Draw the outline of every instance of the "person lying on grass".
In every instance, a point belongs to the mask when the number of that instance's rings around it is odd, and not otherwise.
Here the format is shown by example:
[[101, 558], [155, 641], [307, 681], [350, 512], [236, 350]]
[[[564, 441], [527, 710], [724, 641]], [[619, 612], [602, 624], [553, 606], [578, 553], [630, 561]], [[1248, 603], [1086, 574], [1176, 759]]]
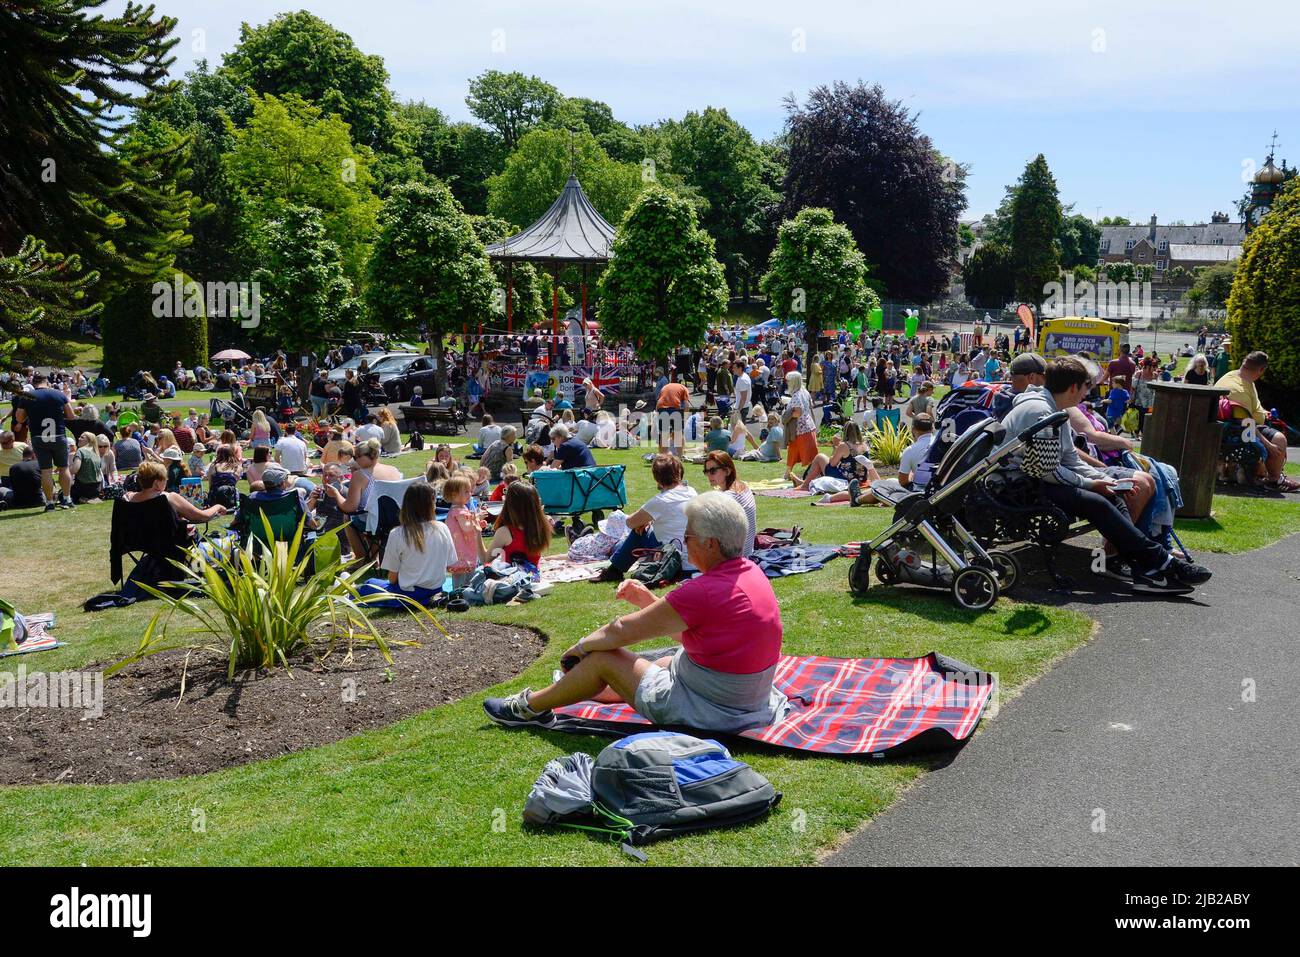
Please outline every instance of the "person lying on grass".
[[[561, 656], [567, 672], [558, 682], [536, 692], [526, 689], [507, 698], [488, 698], [483, 706], [491, 719], [504, 726], [547, 725], [553, 708], [588, 700], [628, 703], [655, 725], [678, 725], [720, 732], [733, 732], [773, 724], [785, 714], [786, 697], [772, 685], [782, 643], [782, 619], [772, 587], [761, 570], [741, 554], [749, 528], [744, 512], [730, 495], [712, 490], [693, 498], [686, 506], [685, 544], [690, 561], [703, 572], [659, 599], [638, 581], [623, 582], [616, 595], [639, 609], [583, 637]], [[681, 650], [652, 662], [626, 650], [629, 646], [660, 637], [682, 642]]]
[[865, 455], [869, 449], [858, 425], [850, 421], [845, 424], [832, 452], [829, 456], [822, 452], [817, 453], [801, 480], [795, 479], [794, 488], [808, 490], [817, 478], [824, 476], [848, 482], [857, 475], [853, 460], [858, 456]]

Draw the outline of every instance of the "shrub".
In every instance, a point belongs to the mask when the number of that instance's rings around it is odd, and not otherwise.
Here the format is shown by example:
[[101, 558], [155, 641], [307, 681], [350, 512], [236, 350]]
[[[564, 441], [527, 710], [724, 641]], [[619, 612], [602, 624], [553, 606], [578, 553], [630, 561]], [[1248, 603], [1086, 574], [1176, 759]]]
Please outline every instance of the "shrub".
[[870, 451], [869, 457], [878, 465], [889, 465], [896, 466], [900, 463], [902, 452], [912, 443], [913, 439], [909, 426], [900, 424], [897, 428], [891, 420], [885, 420], [877, 423], [877, 428], [867, 433], [867, 439]]
[[[154, 315], [155, 294], [150, 283], [129, 289], [107, 303], [99, 321], [104, 345], [103, 373], [115, 385], [125, 384], [135, 372], [142, 369], [170, 376], [178, 359], [187, 370], [208, 362], [208, 321], [203, 315], [191, 316], [158, 317]], [[188, 288], [191, 278], [181, 273], [182, 288]], [[170, 274], [161, 281], [172, 282]]]
[[[326, 654], [341, 640], [346, 642], [349, 657], [357, 640], [372, 642], [391, 664], [389, 644], [369, 619], [365, 606], [394, 595], [361, 596], [357, 589], [371, 566], [346, 571], [338, 561], [320, 562], [309, 572], [311, 549], [301, 549], [303, 526], [301, 521], [292, 540], [257, 549], [241, 549], [231, 540], [211, 544], [211, 553], [203, 556], [191, 548], [189, 564], [177, 562], [187, 577], [163, 590], [142, 586], [164, 604], [150, 621], [135, 652], [108, 670], [109, 674], [155, 653], [182, 648], [206, 648], [227, 656], [229, 680], [240, 670], [289, 666], [289, 659], [324, 640]], [[187, 624], [198, 623], [181, 631], [181, 636], [208, 635], [216, 644], [196, 644], [188, 639], [169, 641], [177, 614]], [[434, 617], [417, 603], [405, 599], [412, 614], [426, 618], [446, 634]], [[269, 522], [262, 516], [267, 540], [273, 538]]]
[[1300, 390], [1300, 341], [1295, 333], [1300, 326], [1300, 178], [1284, 188], [1272, 210], [1247, 237], [1228, 301], [1227, 328], [1232, 338], [1232, 358], [1238, 363], [1249, 351], [1262, 350], [1269, 354], [1269, 369], [1264, 383], [1293, 392]]

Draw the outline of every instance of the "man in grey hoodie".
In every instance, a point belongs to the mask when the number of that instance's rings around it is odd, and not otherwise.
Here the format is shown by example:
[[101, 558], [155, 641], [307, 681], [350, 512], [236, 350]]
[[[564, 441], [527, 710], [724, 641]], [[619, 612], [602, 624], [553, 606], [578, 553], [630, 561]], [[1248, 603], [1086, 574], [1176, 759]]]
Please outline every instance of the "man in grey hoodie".
[[[1212, 576], [1208, 569], [1177, 558], [1135, 527], [1115, 486], [1117, 481], [1079, 459], [1073, 440], [1074, 433], [1067, 423], [1059, 428], [1060, 462], [1054, 472], [1042, 478], [1044, 496], [1067, 513], [1090, 521], [1132, 570], [1133, 591], [1163, 594], [1185, 594]], [[1017, 435], [1055, 412], [1075, 407], [1086, 397], [1092, 385], [1089, 370], [1074, 357], [1059, 357], [1048, 362], [1043, 389], [1030, 389], [1017, 396], [1003, 422], [1009, 435]], [[1004, 468], [1009, 474], [1020, 474], [1023, 458], [1018, 452], [1009, 458]]]

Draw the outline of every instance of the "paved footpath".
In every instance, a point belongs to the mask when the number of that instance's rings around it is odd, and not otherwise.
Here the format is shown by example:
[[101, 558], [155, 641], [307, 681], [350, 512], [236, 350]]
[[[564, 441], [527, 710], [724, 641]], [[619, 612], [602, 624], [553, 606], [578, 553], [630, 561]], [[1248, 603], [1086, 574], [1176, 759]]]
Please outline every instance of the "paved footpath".
[[[1101, 623], [1098, 635], [1012, 699], [950, 763], [925, 775], [893, 808], [865, 826], [824, 862], [831, 865], [1300, 865], [1300, 620], [1300, 534], [1266, 548], [1239, 555], [1197, 555], [1216, 574], [1192, 599], [1138, 599], [1086, 592], [1064, 596], [1030, 590], [1044, 580], [1038, 572], [1017, 591], [1017, 599], [1073, 607]], [[1253, 703], [1242, 700], [1248, 678], [1255, 690]]]

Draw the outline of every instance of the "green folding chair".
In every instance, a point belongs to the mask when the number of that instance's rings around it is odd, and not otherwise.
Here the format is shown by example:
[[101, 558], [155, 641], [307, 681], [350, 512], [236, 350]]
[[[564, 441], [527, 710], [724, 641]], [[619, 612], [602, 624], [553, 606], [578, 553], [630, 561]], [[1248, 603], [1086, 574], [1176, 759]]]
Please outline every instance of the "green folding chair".
[[[259, 500], [249, 495], [241, 496], [234, 526], [239, 531], [241, 546], [246, 548], [266, 546], [278, 541], [287, 543], [291, 541], [304, 514], [300, 496], [295, 492], [270, 500]], [[268, 541], [263, 516], [269, 524], [272, 536]]]

